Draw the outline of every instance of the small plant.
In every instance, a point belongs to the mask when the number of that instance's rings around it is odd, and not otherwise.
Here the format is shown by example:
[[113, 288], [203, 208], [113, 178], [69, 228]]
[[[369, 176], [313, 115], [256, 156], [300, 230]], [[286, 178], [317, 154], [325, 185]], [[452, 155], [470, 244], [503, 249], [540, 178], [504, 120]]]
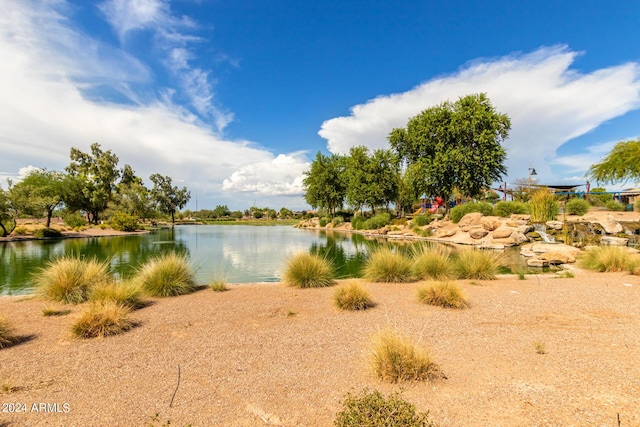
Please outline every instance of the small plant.
[[90, 300], [97, 303], [111, 301], [117, 303], [130, 309], [136, 309], [142, 307], [144, 304], [141, 299], [142, 290], [139, 285], [131, 281], [123, 282], [111, 281], [107, 282], [101, 283], [92, 288], [90, 294]]
[[417, 346], [408, 338], [394, 330], [389, 329], [378, 332], [372, 339], [371, 358], [371, 365], [375, 373], [380, 379], [394, 383], [404, 381], [430, 380], [441, 376], [440, 368], [432, 360], [426, 349]]
[[448, 282], [435, 282], [430, 284], [422, 286], [418, 288], [418, 300], [423, 303], [436, 306], [447, 308], [463, 309], [469, 306], [466, 296], [460, 286], [454, 283]]
[[531, 222], [538, 223], [555, 220], [558, 214], [559, 208], [554, 195], [545, 188], [542, 188], [532, 193], [529, 203], [531, 218]]
[[501, 217], [509, 217], [513, 214], [529, 214], [529, 209], [527, 204], [522, 202], [514, 201], [501, 201], [496, 204], [495, 210], [495, 214]]
[[361, 286], [357, 283], [354, 282], [350, 283], [344, 284], [337, 288], [334, 294], [334, 301], [337, 307], [343, 310], [364, 310], [373, 306], [373, 302], [371, 300], [368, 292]]
[[546, 344], [543, 342], [539, 340], [537, 340], [533, 343], [536, 353], [541, 354], [545, 354], [546, 352]]
[[607, 210], [612, 211], [623, 211], [625, 210], [625, 206], [622, 204], [618, 202], [612, 200], [608, 202], [607, 201], [606, 206]]
[[214, 272], [213, 280], [209, 283], [209, 287], [211, 291], [218, 292], [223, 292], [229, 290], [227, 286], [227, 273], [225, 273], [223, 268], [221, 267]]
[[105, 301], [101, 302], [93, 303], [84, 310], [72, 325], [72, 332], [77, 336], [83, 338], [88, 338], [103, 337], [122, 333], [132, 328], [134, 324], [128, 317], [130, 309], [116, 302], [110, 301]]
[[34, 278], [34, 283], [38, 291], [44, 298], [65, 303], [77, 304], [87, 300], [91, 288], [99, 283], [107, 282], [111, 280], [108, 261], [88, 260], [70, 256], [65, 256], [50, 262], [43, 268], [37, 272]]
[[358, 395], [347, 394], [343, 402], [343, 410], [336, 415], [333, 426], [340, 427], [377, 427], [381, 426], [390, 427], [433, 427], [434, 425], [428, 418], [429, 412], [423, 413], [417, 412], [414, 405], [402, 399], [399, 393], [395, 392], [386, 397], [377, 390], [370, 392], [365, 389]]
[[632, 255], [625, 247], [615, 246], [600, 246], [589, 250], [584, 253], [579, 261], [580, 267], [601, 272], [615, 272], [628, 270], [633, 261]]
[[420, 227], [427, 225], [431, 222], [431, 215], [429, 214], [422, 214], [415, 216], [412, 220], [412, 224], [413, 224]]
[[387, 247], [377, 250], [372, 253], [364, 266], [363, 277], [368, 280], [375, 282], [410, 282], [414, 280], [412, 264], [411, 260], [407, 257], [397, 252], [393, 252], [390, 248]]
[[79, 212], [68, 212], [64, 214], [63, 213], [62, 218], [65, 224], [74, 229], [78, 228], [86, 224], [86, 220], [84, 216]]
[[324, 287], [334, 285], [334, 270], [330, 261], [324, 258], [314, 254], [304, 253], [299, 253], [288, 260], [282, 277], [284, 283], [290, 286], [301, 288]]
[[500, 258], [496, 253], [489, 251], [474, 249], [465, 249], [458, 252], [457, 256], [454, 260], [454, 270], [458, 278], [465, 279], [492, 280], [496, 278], [496, 274], [500, 265]]
[[333, 218], [331, 222], [334, 227], [337, 227], [345, 223], [343, 216], [337, 216]]
[[565, 204], [565, 213], [572, 215], [577, 215], [581, 216], [585, 214], [589, 211], [590, 206], [589, 202], [583, 199], [579, 198], [574, 198], [570, 200]]
[[164, 297], [181, 295], [190, 293], [195, 291], [194, 274], [185, 255], [170, 253], [153, 258], [137, 270], [134, 280], [148, 295], [153, 296]]
[[25, 235], [27, 234], [27, 230], [25, 227], [19, 226], [20, 227], [16, 227], [13, 232], [17, 235]]
[[16, 342], [17, 338], [14, 334], [14, 330], [7, 319], [2, 315], [0, 313], [0, 349], [10, 346]]
[[525, 269], [517, 269], [515, 272], [518, 278], [518, 280], [526, 280], [526, 273]]
[[37, 238], [59, 238], [63, 235], [62, 234], [61, 232], [55, 229], [51, 228], [42, 228], [38, 229], [33, 232], [33, 236]]
[[[102, 223], [98, 225], [98, 228], [102, 230], [104, 230], [108, 228], [108, 225], [103, 223]], [[82, 230], [82, 227], [80, 227], [80, 230]], [[135, 231], [134, 229], [133, 231]]]
[[69, 314], [72, 311], [68, 309], [59, 309], [52, 307], [43, 307], [42, 312], [43, 316], [47, 317], [62, 316]]
[[109, 222], [111, 226], [114, 230], [130, 232], [136, 231], [139, 227], [138, 218], [123, 212], [115, 212], [112, 216]]
[[14, 388], [9, 380], [4, 380], [0, 386], [0, 393], [5, 394], [9, 394], [13, 392], [14, 390]]
[[575, 275], [572, 271], [568, 270], [562, 270], [562, 271], [557, 273], [556, 277], [561, 278], [574, 278], [575, 276]]
[[434, 248], [423, 245], [415, 247], [413, 257], [413, 271], [415, 276], [420, 279], [427, 279], [446, 280], [454, 277], [453, 266], [451, 262], [451, 253], [449, 249], [444, 249], [440, 246]]
[[459, 205], [451, 209], [450, 214], [450, 218], [452, 222], [457, 223], [463, 218], [466, 214], [474, 212], [479, 212], [486, 216], [494, 215], [494, 208], [492, 204], [487, 202], [472, 202]]

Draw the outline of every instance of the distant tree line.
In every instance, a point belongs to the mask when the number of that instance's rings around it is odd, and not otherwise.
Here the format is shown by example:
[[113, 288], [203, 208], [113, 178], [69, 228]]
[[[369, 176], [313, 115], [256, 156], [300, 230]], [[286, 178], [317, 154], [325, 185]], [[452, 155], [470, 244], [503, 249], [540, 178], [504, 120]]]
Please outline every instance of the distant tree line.
[[119, 158], [110, 150], [103, 151], [98, 143], [93, 143], [89, 154], [73, 147], [70, 152], [70, 164], [62, 171], [51, 171], [44, 169], [36, 169], [29, 172], [20, 182], [10, 182], [7, 190], [0, 188], [0, 236], [7, 236], [15, 227], [15, 219], [22, 216], [45, 217], [48, 229], [55, 211], [62, 210], [65, 215], [82, 214], [88, 223], [95, 224], [116, 214], [126, 215], [136, 219], [147, 220], [166, 215], [174, 222], [176, 212], [184, 207], [190, 199], [190, 193], [185, 187], [179, 188], [173, 185], [171, 177], [155, 173], [149, 177], [154, 186], [147, 188], [141, 178], [137, 176], [131, 166], [126, 163], [122, 168], [118, 167]]

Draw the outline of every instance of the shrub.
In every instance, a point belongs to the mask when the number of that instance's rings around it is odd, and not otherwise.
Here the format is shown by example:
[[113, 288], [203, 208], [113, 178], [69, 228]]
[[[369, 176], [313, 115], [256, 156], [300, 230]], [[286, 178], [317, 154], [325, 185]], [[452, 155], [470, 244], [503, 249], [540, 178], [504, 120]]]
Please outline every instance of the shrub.
[[529, 214], [529, 208], [527, 204], [522, 202], [516, 201], [501, 201], [496, 204], [495, 211], [495, 215], [502, 217], [508, 217], [513, 214]]
[[226, 284], [225, 281], [221, 280], [214, 280], [208, 284], [211, 291], [218, 292], [223, 292], [228, 290], [229, 289]]
[[639, 199], [635, 202], [634, 209], [636, 212], [640, 212], [640, 199]]
[[100, 303], [111, 301], [131, 309], [141, 308], [144, 304], [141, 300], [142, 291], [138, 285], [131, 281], [123, 282], [110, 281], [108, 282], [101, 283], [92, 288], [90, 294], [90, 301]]
[[341, 216], [335, 216], [331, 222], [334, 227], [340, 226], [340, 225], [344, 224], [344, 218]]
[[458, 223], [466, 214], [473, 212], [479, 212], [486, 216], [494, 215], [494, 207], [490, 203], [484, 202], [472, 202], [459, 205], [451, 209], [450, 214], [450, 218], [454, 223]]
[[565, 204], [565, 213], [572, 215], [577, 215], [581, 216], [587, 213], [591, 205], [586, 200], [578, 198], [574, 198], [570, 200]]
[[436, 282], [422, 286], [418, 288], [418, 300], [423, 303], [448, 308], [462, 309], [468, 307], [468, 301], [462, 289], [457, 284], [449, 282]]
[[330, 218], [326, 217], [321, 217], [319, 220], [319, 226], [321, 227], [325, 227], [329, 222], [330, 224]]
[[412, 224], [421, 227], [427, 225], [431, 222], [431, 215], [429, 214], [423, 214], [415, 216], [412, 220]]
[[333, 266], [329, 260], [314, 254], [304, 253], [299, 253], [288, 260], [287, 264], [283, 273], [283, 282], [290, 286], [301, 288], [326, 287], [334, 284], [334, 271]]
[[18, 227], [17, 227], [13, 230], [14, 234], [19, 235], [23, 235], [27, 234], [27, 229], [24, 227], [20, 226]]
[[391, 225], [399, 226], [403, 226], [407, 224], [407, 218], [395, 218], [391, 220]]
[[47, 299], [68, 303], [76, 304], [86, 301], [92, 287], [100, 283], [111, 281], [108, 261], [89, 260], [68, 256], [59, 258], [46, 264], [46, 266], [38, 271], [34, 278], [34, 283], [38, 293]]
[[614, 246], [599, 246], [591, 249], [585, 252], [579, 261], [580, 267], [601, 272], [615, 272], [628, 270], [633, 263], [633, 255], [628, 251], [626, 247]]
[[618, 202], [612, 200], [608, 202], [607, 201], [606, 206], [607, 210], [612, 211], [623, 211], [625, 210], [625, 206], [622, 204]]
[[62, 218], [65, 224], [72, 228], [80, 227], [86, 224], [86, 219], [81, 213], [76, 211], [77, 212], [68, 212], [62, 215]]
[[413, 281], [412, 263], [409, 258], [399, 253], [393, 251], [389, 248], [383, 248], [373, 252], [365, 264], [363, 272], [363, 277], [368, 280], [375, 282], [408, 282]]
[[138, 218], [123, 212], [115, 212], [111, 217], [109, 223], [114, 230], [130, 232], [136, 231], [138, 228]]
[[153, 296], [165, 297], [181, 295], [193, 292], [195, 290], [194, 281], [194, 274], [185, 255], [170, 253], [153, 258], [145, 264], [138, 268], [135, 277], [135, 281], [148, 295]]
[[134, 324], [128, 317], [130, 309], [114, 301], [106, 301], [98, 303], [93, 303], [83, 311], [72, 325], [72, 331], [77, 337], [88, 338], [103, 337], [122, 333], [132, 328]]
[[59, 238], [63, 235], [62, 234], [61, 232], [55, 229], [51, 228], [42, 228], [38, 229], [33, 232], [33, 236], [37, 238]]
[[373, 336], [372, 340], [371, 357], [371, 364], [375, 373], [380, 379], [394, 383], [402, 381], [409, 381], [428, 380], [440, 376], [440, 369], [432, 360], [426, 349], [414, 345], [411, 340], [394, 330], [383, 330]]
[[334, 301], [337, 307], [343, 310], [364, 310], [373, 306], [373, 302], [371, 300], [368, 292], [363, 287], [353, 281], [352, 283], [344, 284], [337, 288], [334, 294]]
[[496, 278], [496, 274], [500, 265], [499, 255], [494, 252], [475, 249], [465, 249], [459, 251], [454, 260], [454, 270], [458, 278], [465, 279], [491, 280]]
[[414, 405], [402, 399], [397, 391], [385, 398], [377, 389], [371, 392], [365, 389], [358, 395], [347, 394], [343, 402], [343, 410], [337, 414], [333, 424], [337, 427], [377, 427], [381, 426], [390, 427], [431, 427], [435, 425], [428, 419], [428, 413], [417, 413]]
[[360, 230], [364, 228], [365, 217], [359, 215], [354, 217], [351, 219], [352, 228], [356, 230]]
[[598, 188], [593, 188], [589, 194], [589, 203], [594, 206], [605, 206], [607, 202], [612, 201], [613, 197], [613, 194], [605, 194], [606, 190], [605, 188], [597, 187]]
[[416, 278], [423, 279], [446, 279], [454, 277], [453, 267], [451, 261], [450, 251], [441, 247], [431, 248], [425, 246], [421, 246], [414, 250], [413, 272]]
[[554, 195], [545, 188], [541, 188], [532, 194], [529, 202], [529, 206], [531, 217], [531, 222], [537, 223], [555, 220], [558, 214], [559, 208]]
[[18, 338], [14, 335], [14, 331], [9, 322], [3, 315], [0, 315], [0, 349], [7, 347], [15, 343]]
[[378, 229], [383, 227], [391, 222], [391, 215], [385, 212], [381, 213], [375, 215], [375, 216], [364, 221], [363, 228], [367, 230], [373, 230]]

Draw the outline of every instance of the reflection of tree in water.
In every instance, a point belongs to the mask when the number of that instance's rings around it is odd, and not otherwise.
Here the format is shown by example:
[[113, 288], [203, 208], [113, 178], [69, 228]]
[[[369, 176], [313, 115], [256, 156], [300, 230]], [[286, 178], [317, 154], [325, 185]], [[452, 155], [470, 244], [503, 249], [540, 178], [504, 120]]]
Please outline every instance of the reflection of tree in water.
[[[369, 252], [369, 246], [375, 246], [377, 243], [369, 243], [359, 235], [352, 235], [352, 243], [355, 249], [354, 253], [348, 253], [345, 249], [344, 243], [348, 242], [349, 237], [340, 233], [328, 233], [323, 237], [326, 237], [326, 243], [313, 242], [309, 252], [326, 258], [332, 262], [335, 268], [337, 278], [360, 277], [360, 272], [368, 257]], [[354, 236], [359, 236], [355, 239], [362, 238], [356, 243], [353, 239]]]

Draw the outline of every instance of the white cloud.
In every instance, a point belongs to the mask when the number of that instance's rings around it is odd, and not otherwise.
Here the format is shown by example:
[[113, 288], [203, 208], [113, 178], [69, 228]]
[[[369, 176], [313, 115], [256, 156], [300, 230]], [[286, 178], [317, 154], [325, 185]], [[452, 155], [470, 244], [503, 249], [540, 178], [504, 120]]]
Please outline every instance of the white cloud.
[[223, 190], [244, 191], [254, 192], [267, 195], [300, 195], [304, 194], [302, 182], [304, 178], [303, 173], [308, 169], [310, 164], [304, 158], [301, 152], [287, 155], [281, 154], [271, 160], [249, 164], [234, 172], [229, 178], [224, 180], [223, 185]]
[[[328, 140], [328, 149], [335, 153], [346, 153], [353, 145], [365, 145], [371, 148], [388, 147], [387, 136], [394, 127], [405, 127], [409, 119], [428, 107], [472, 93], [486, 92], [498, 111], [508, 114], [513, 122], [510, 137], [505, 143], [508, 153], [507, 165], [511, 179], [525, 176], [529, 164], [535, 166], [543, 182], [555, 179], [550, 166], [556, 156], [556, 150], [566, 142], [595, 128], [604, 122], [640, 107], [640, 64], [631, 63], [600, 69], [585, 75], [569, 68], [579, 53], [571, 51], [565, 46], [539, 48], [534, 53], [514, 55], [492, 60], [476, 60], [455, 74], [433, 79], [403, 93], [381, 96], [353, 107], [349, 116], [330, 119], [322, 124], [319, 135]], [[582, 166], [582, 172], [589, 167], [589, 163]]]
[[[248, 141], [228, 141], [204, 125], [189, 111], [171, 102], [173, 89], [165, 89], [161, 99], [153, 99], [125, 105], [89, 99], [83, 91], [85, 82], [96, 76], [90, 70], [112, 67], [112, 63], [99, 55], [78, 55], [78, 51], [68, 50], [66, 46], [78, 46], [91, 40], [69, 29], [63, 17], [42, 3], [39, 7], [20, 1], [3, 1], [0, 6], [0, 57], [7, 58], [0, 71], [0, 176], [17, 178], [21, 167], [30, 164], [51, 170], [62, 170], [69, 162], [69, 149], [74, 146], [88, 153], [92, 142], [99, 142], [104, 150], [109, 149], [119, 156], [121, 166], [127, 162], [149, 184], [148, 176], [154, 172], [171, 176], [175, 182], [188, 187], [194, 196], [200, 193], [201, 207], [218, 203], [228, 203], [232, 209], [247, 206], [245, 198], [255, 199], [250, 194], [235, 198], [222, 188], [224, 179], [233, 176], [234, 172], [245, 173], [247, 165], [273, 164], [271, 168], [260, 169], [260, 176], [274, 188], [281, 184], [281, 193], [290, 194], [297, 183], [288, 176], [302, 169], [294, 163], [303, 162], [298, 154], [275, 159], [272, 153]], [[84, 69], [86, 64], [88, 70], [82, 82], [77, 81], [75, 71]], [[120, 69], [125, 76], [136, 68], [128, 65]], [[277, 183], [281, 175], [288, 180], [282, 184]], [[280, 167], [287, 167], [289, 173], [283, 175]]]

